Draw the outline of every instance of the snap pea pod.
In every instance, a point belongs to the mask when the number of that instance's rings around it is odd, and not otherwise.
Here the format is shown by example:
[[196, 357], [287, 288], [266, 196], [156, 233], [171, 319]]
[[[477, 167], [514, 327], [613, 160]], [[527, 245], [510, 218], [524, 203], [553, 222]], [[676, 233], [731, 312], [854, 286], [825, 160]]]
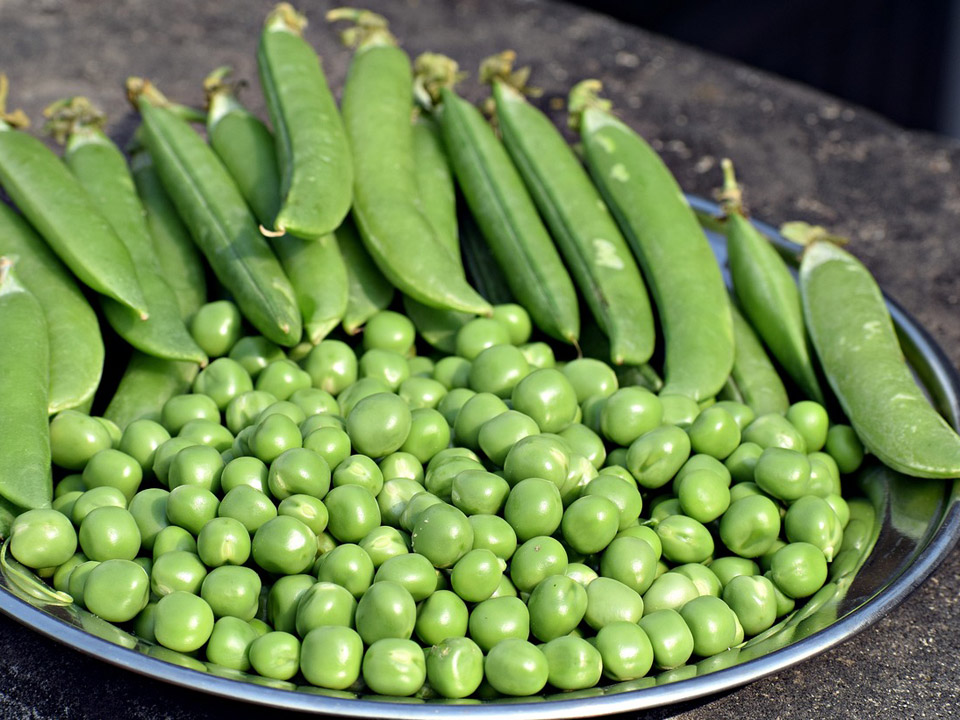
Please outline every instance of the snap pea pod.
[[880, 290], [870, 273], [853, 255], [828, 242], [815, 242], [806, 248], [800, 267], [800, 290], [807, 327], [829, 384], [862, 443], [886, 465], [900, 472], [918, 477], [953, 478], [960, 476], [960, 437], [933, 407], [917, 385], [903, 356], [894, 327]]
[[[240, 104], [225, 77], [229, 69], [221, 67], [207, 78], [206, 85], [209, 108], [207, 128], [211, 145], [231, 175], [261, 224], [270, 225], [281, 204], [280, 175], [273, 137], [266, 125]], [[346, 310], [348, 292], [346, 269], [334, 236], [329, 233], [308, 241], [290, 232], [281, 236], [268, 235], [268, 240], [293, 288], [303, 320], [304, 329], [311, 343], [319, 343], [342, 319]]]
[[493, 305], [515, 302], [505, 275], [493, 256], [475, 220], [465, 207], [459, 221], [461, 250], [468, 281]]
[[183, 223], [162, 185], [150, 154], [142, 147], [131, 154], [131, 168], [135, 185], [143, 206], [152, 241], [155, 256], [161, 274], [174, 293], [179, 305], [181, 317], [187, 321], [207, 300], [205, 271], [197, 249], [190, 237], [189, 231]]
[[146, 353], [168, 359], [189, 361], [206, 364], [207, 356], [192, 337], [181, 317], [179, 304], [172, 290], [160, 274], [143, 208], [135, 189], [133, 179], [123, 154], [101, 129], [104, 116], [84, 98], [77, 97], [56, 103], [47, 108], [48, 128], [59, 141], [66, 143], [64, 160], [97, 209], [121, 239], [134, 263], [136, 277], [144, 293], [149, 317], [145, 320], [125, 306], [109, 298], [103, 298], [102, 305], [106, 319], [118, 334], [132, 346]]
[[583, 297], [600, 327], [611, 338], [610, 358], [614, 364], [643, 364], [652, 356], [655, 339], [654, 322], [649, 299], [638, 267], [626, 242], [586, 172], [568, 144], [549, 118], [528, 102], [519, 91], [502, 80], [493, 79], [493, 92], [499, 124], [504, 142], [536, 204], [552, 233]]
[[99, 293], [112, 298], [145, 317], [147, 313], [146, 301], [136, 278], [134, 264], [126, 248], [106, 220], [96, 209], [78, 182], [56, 155], [37, 139], [14, 128], [26, 118], [16, 113], [6, 113], [4, 108], [7, 88], [7, 78], [0, 73], [0, 185], [57, 255], [81, 281]]
[[448, 88], [444, 88], [438, 114], [445, 143], [459, 185], [490, 249], [504, 273], [512, 293], [527, 310], [538, 327], [552, 337], [570, 343], [576, 342], [581, 330], [576, 290], [520, 176], [504, 148], [478, 109]]
[[755, 411], [758, 416], [771, 413], [785, 414], [789, 408], [789, 399], [782, 381], [749, 323], [731, 303], [731, 314], [733, 322], [735, 354], [731, 377], [741, 396], [741, 400]]
[[232, 294], [245, 317], [268, 339], [285, 346], [295, 346], [302, 334], [302, 323], [293, 290], [279, 263], [258, 231], [256, 222], [232, 179], [215, 154], [187, 123], [163, 107], [149, 85], [138, 79], [130, 79], [128, 88], [142, 115], [145, 143], [153, 158], [164, 186], [220, 282]]
[[597, 186], [638, 259], [651, 290], [664, 335], [665, 355], [665, 393], [685, 394], [699, 401], [714, 396], [724, 384], [733, 365], [734, 351], [732, 322], [722, 276], [707, 240], [674, 177], [653, 149], [637, 134], [609, 112], [609, 103], [597, 98], [598, 81], [583, 81], [570, 92], [571, 120], [578, 121], [586, 163]]
[[3, 410], [0, 414], [0, 495], [15, 505], [25, 508], [49, 507], [52, 498], [51, 452], [48, 418], [49, 349], [43, 309], [38, 300], [21, 284], [13, 272], [13, 260], [0, 256], [0, 325], [3, 329], [3, 341], [0, 345], [0, 395], [3, 399]]
[[421, 208], [434, 230], [437, 237], [449, 251], [458, 263], [461, 259], [456, 200], [456, 188], [439, 129], [433, 119], [419, 112], [413, 120], [413, 148], [417, 186], [419, 191]]
[[418, 333], [429, 345], [442, 352], [450, 354], [456, 354], [456, 340], [457, 334], [461, 327], [477, 315], [455, 311], [440, 310], [426, 306], [407, 296], [403, 296], [404, 309], [406, 314], [414, 324]]
[[746, 218], [732, 163], [725, 158], [722, 162], [724, 176], [723, 207], [725, 214], [724, 230], [727, 241], [728, 260], [735, 294], [746, 316], [777, 360], [809, 398], [824, 403], [824, 397], [816, 375], [803, 318], [799, 290], [784, 261], [770, 243]]
[[493, 309], [465, 280], [461, 264], [451, 257], [421, 209], [415, 170], [411, 116], [413, 107], [412, 76], [409, 58], [389, 32], [383, 19], [371, 13], [340, 9], [328, 13], [328, 20], [350, 19], [360, 23], [357, 47], [343, 88], [342, 107], [344, 121], [353, 156], [355, 177], [353, 215], [365, 246], [384, 276], [399, 290], [422, 303], [437, 308], [490, 315]]
[[188, 392], [199, 370], [198, 363], [166, 360], [134, 351], [117, 388], [103, 415], [123, 429], [132, 422], [139, 419], [149, 419], [159, 422], [162, 407], [171, 397]]
[[388, 308], [394, 297], [394, 288], [381, 273], [367, 252], [352, 221], [348, 218], [335, 233], [346, 269], [348, 294], [347, 303], [342, 325], [347, 334], [356, 334], [367, 320], [379, 311]]
[[301, 238], [314, 239], [330, 234], [339, 226], [350, 209], [353, 179], [352, 162], [343, 123], [316, 53], [301, 34], [308, 21], [287, 3], [279, 3], [266, 19], [257, 54], [261, 82], [275, 136], [281, 183], [279, 211], [268, 222], [280, 233], [288, 231]]
[[0, 203], [0, 254], [16, 258], [19, 279], [41, 304], [45, 318], [50, 357], [48, 413], [53, 414], [66, 409], [77, 408], [92, 400], [100, 381], [104, 363], [104, 346], [96, 314], [67, 270], [24, 220], [5, 204]]

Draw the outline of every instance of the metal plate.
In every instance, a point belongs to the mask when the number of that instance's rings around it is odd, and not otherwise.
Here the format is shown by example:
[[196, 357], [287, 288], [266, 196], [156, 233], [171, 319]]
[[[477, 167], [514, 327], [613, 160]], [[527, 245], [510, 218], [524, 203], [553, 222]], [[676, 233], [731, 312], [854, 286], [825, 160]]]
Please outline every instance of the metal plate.
[[[149, 644], [75, 606], [61, 603], [53, 594], [38, 591], [34, 581], [18, 579], [15, 573], [0, 574], [0, 610], [32, 629], [88, 655], [144, 675], [184, 687], [255, 704], [331, 715], [391, 718], [456, 718], [490, 716], [518, 718], [576, 718], [637, 710], [681, 702], [729, 690], [797, 664], [853, 636], [894, 608], [928, 577], [960, 539], [960, 480], [923, 480], [904, 476], [874, 462], [867, 462], [857, 478], [867, 501], [859, 505], [879, 520], [864, 537], [864, 556], [847, 558], [848, 570], [770, 630], [740, 646], [692, 665], [638, 680], [578, 692], [507, 701], [475, 702], [361, 697], [271, 681], [207, 666], [198, 660]], [[955, 428], [960, 420], [960, 377], [932, 338], [898, 304], [886, 299], [908, 361], [933, 402]], [[756, 224], [794, 265], [802, 249], [779, 235], [771, 226]], [[690, 204], [706, 222], [720, 210], [714, 203], [690, 196]], [[725, 266], [726, 250], [722, 235], [706, 230], [721, 266]]]

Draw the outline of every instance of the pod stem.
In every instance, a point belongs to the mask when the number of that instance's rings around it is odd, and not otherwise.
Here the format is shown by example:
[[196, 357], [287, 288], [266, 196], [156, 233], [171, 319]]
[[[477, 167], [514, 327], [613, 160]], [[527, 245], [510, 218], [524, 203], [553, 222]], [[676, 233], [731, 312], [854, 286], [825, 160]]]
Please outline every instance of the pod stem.
[[728, 158], [721, 159], [721, 166], [723, 174], [723, 186], [718, 195], [724, 214], [728, 216], [735, 213], [746, 216], [742, 198], [742, 190], [737, 183], [734, 167], [732, 161]]
[[479, 69], [479, 79], [483, 83], [492, 85], [496, 81], [507, 85], [523, 95], [534, 97], [542, 95], [543, 89], [527, 85], [532, 68], [528, 65], [515, 70], [513, 66], [516, 59], [516, 52], [512, 50], [506, 50], [482, 60]]
[[308, 22], [305, 16], [297, 11], [290, 3], [284, 2], [280, 2], [267, 16], [264, 23], [264, 28], [270, 31], [280, 31], [289, 32], [298, 36], [302, 36], [303, 30], [307, 26]]
[[441, 91], [445, 88], [453, 90], [458, 82], [465, 78], [467, 74], [460, 71], [458, 63], [453, 59], [441, 54], [429, 52], [425, 52], [418, 56], [413, 63], [414, 75], [414, 96], [418, 103], [427, 111], [431, 111], [440, 103]]
[[586, 79], [573, 86], [568, 95], [568, 126], [575, 131], [579, 131], [584, 111], [590, 108], [607, 113], [612, 112], [612, 102], [599, 94], [602, 89], [602, 81], [595, 79]]
[[78, 96], [62, 99], [51, 104], [44, 109], [43, 114], [47, 120], [44, 126], [44, 131], [52, 136], [58, 144], [64, 145], [70, 137], [76, 135], [101, 135], [107, 119], [103, 111], [85, 97]]
[[232, 66], [221, 66], [213, 71], [205, 78], [203, 83], [207, 113], [206, 119], [208, 130], [212, 129], [224, 116], [233, 111], [245, 111], [237, 97], [239, 91], [248, 85], [244, 80], [227, 80], [232, 73]]
[[378, 46], [394, 46], [398, 44], [397, 39], [390, 33], [388, 21], [383, 16], [368, 10], [349, 7], [340, 7], [328, 11], [326, 18], [328, 22], [349, 21], [352, 25], [340, 33], [341, 40], [346, 46], [355, 48], [359, 50], [369, 47]]
[[19, 109], [12, 111], [7, 111], [6, 104], [9, 87], [9, 80], [6, 74], [0, 72], [0, 129], [14, 128], [15, 129], [24, 129], [29, 127], [30, 123], [29, 119], [23, 110]]

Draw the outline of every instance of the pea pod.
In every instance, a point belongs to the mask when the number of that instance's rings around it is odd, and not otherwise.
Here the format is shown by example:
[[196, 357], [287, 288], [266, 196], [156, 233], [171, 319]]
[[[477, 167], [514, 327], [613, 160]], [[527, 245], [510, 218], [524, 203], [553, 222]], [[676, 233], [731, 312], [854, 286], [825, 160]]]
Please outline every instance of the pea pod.
[[134, 78], [128, 81], [128, 88], [142, 115], [145, 143], [153, 158], [164, 186], [220, 282], [232, 294], [245, 317], [267, 338], [279, 344], [291, 346], [298, 342], [302, 333], [302, 325], [293, 290], [279, 263], [258, 231], [256, 222], [233, 181], [214, 153], [186, 122], [162, 106], [162, 101], [148, 83]]
[[722, 387], [733, 365], [734, 351], [732, 322], [722, 276], [707, 240], [674, 177], [653, 149], [640, 136], [610, 113], [609, 103], [597, 98], [598, 81], [580, 82], [570, 93], [571, 118], [579, 123], [586, 163], [597, 186], [638, 259], [651, 289], [663, 331], [665, 350], [665, 393], [682, 394], [699, 401], [714, 396]]
[[450, 257], [421, 208], [416, 178], [411, 120], [412, 106], [412, 76], [409, 59], [387, 30], [384, 19], [371, 13], [340, 9], [328, 13], [328, 20], [351, 19], [361, 24], [353, 35], [359, 41], [343, 89], [342, 105], [344, 121], [353, 156], [355, 174], [353, 215], [365, 247], [385, 277], [403, 293], [430, 307], [489, 315], [492, 307], [466, 282], [461, 264]]
[[469, 282], [492, 304], [502, 304], [514, 302], [514, 298], [503, 270], [499, 266], [490, 251], [475, 220], [469, 212], [465, 210], [459, 222], [461, 246], [465, 270]]
[[456, 337], [460, 328], [476, 316], [472, 314], [445, 310], [439, 310], [426, 306], [404, 295], [403, 302], [405, 312], [416, 328], [418, 333], [429, 345], [442, 352], [450, 354], [456, 354]]
[[863, 444], [886, 465], [900, 472], [919, 477], [952, 478], [960, 476], [960, 437], [931, 405], [915, 382], [902, 354], [895, 330], [881, 292], [869, 271], [851, 254], [828, 242], [810, 244], [805, 250], [800, 269], [800, 290], [807, 327], [829, 384]]
[[39, 302], [16, 278], [12, 270], [13, 260], [3, 256], [0, 260], [0, 325], [3, 329], [3, 341], [0, 345], [0, 395], [3, 399], [3, 410], [0, 414], [0, 495], [18, 507], [37, 508], [49, 506], [52, 499], [51, 455], [48, 416], [49, 349], [43, 309]]
[[579, 288], [596, 321], [611, 340], [611, 360], [616, 364], [643, 364], [652, 356], [655, 341], [654, 324], [650, 303], [640, 272], [625, 240], [583, 167], [551, 120], [527, 101], [519, 91], [500, 78], [492, 81], [497, 115], [504, 142], [536, 204], [550, 229]]
[[[206, 81], [209, 109], [207, 128], [211, 145], [226, 167], [261, 224], [270, 225], [280, 206], [280, 174], [272, 135], [264, 124], [238, 102], [230, 85], [224, 81], [228, 68], [221, 68], [209, 76]], [[329, 233], [309, 241], [288, 233], [282, 236], [269, 236], [269, 242], [293, 287], [309, 341], [317, 344], [342, 320], [346, 309], [348, 292], [346, 269], [334, 236]]]
[[743, 402], [754, 410], [758, 416], [773, 413], [785, 414], [789, 408], [789, 399], [783, 383], [751, 326], [735, 307], [731, 304], [735, 345], [735, 357], [731, 375], [734, 385], [739, 392]]
[[418, 112], [413, 122], [413, 148], [417, 186], [420, 197], [420, 205], [438, 238], [459, 263], [460, 257], [460, 248], [456, 200], [456, 189], [450, 166], [439, 130], [434, 120], [428, 116]]
[[137, 419], [149, 419], [159, 422], [162, 407], [171, 397], [188, 392], [199, 370], [197, 363], [166, 360], [134, 351], [112, 399], [104, 412], [104, 417], [115, 423], [122, 429]]
[[388, 308], [394, 296], [394, 288], [383, 276], [367, 252], [352, 221], [348, 218], [335, 233], [345, 264], [347, 275], [348, 299], [342, 325], [347, 334], [355, 334], [367, 320], [379, 311]]
[[49, 396], [48, 413], [53, 414], [62, 410], [79, 407], [92, 400], [101, 379], [104, 361], [104, 348], [97, 317], [67, 270], [24, 220], [5, 204], [0, 203], [0, 254], [15, 257], [23, 285], [39, 300], [44, 312], [50, 353]]
[[0, 185], [57, 255], [81, 281], [99, 293], [112, 298], [143, 316], [147, 315], [146, 301], [136, 278], [134, 264], [126, 248], [106, 220], [96, 209], [78, 182], [55, 154], [36, 138], [15, 129], [18, 123], [26, 123], [26, 117], [16, 113], [9, 114], [4, 111], [7, 86], [6, 75], [0, 75]]
[[280, 169], [281, 186], [279, 211], [267, 223], [279, 232], [290, 232], [299, 237], [313, 239], [327, 235], [340, 225], [350, 208], [353, 177], [352, 163], [343, 124], [316, 53], [301, 35], [307, 20], [287, 3], [281, 3], [267, 16], [260, 41], [257, 58], [264, 95], [276, 135], [276, 153]]
[[511, 292], [528, 311], [538, 328], [564, 342], [575, 343], [580, 333], [579, 310], [575, 288], [554, 244], [542, 222], [521, 178], [504, 148], [478, 109], [448, 88], [441, 91], [442, 103], [438, 111], [443, 136], [458, 183], [492, 253], [507, 279]]
[[728, 259], [734, 290], [746, 316], [777, 360], [809, 398], [821, 403], [825, 401], [815, 372], [804, 323], [799, 290], [784, 261], [768, 241], [746, 218], [732, 164], [727, 158], [722, 163], [725, 178], [723, 208], [726, 214], [724, 229], [727, 240]]
[[179, 304], [172, 290], [160, 274], [143, 208], [138, 197], [124, 155], [102, 131], [103, 115], [84, 98], [79, 97], [55, 103], [44, 112], [50, 118], [48, 126], [58, 140], [66, 143], [65, 162], [88, 195], [94, 206], [109, 223], [125, 246], [134, 262], [136, 277], [144, 293], [149, 317], [144, 321], [134, 312], [112, 299], [104, 298], [102, 305], [106, 319], [121, 337], [134, 347], [149, 354], [168, 359], [207, 363], [206, 355], [193, 339], [181, 317]]

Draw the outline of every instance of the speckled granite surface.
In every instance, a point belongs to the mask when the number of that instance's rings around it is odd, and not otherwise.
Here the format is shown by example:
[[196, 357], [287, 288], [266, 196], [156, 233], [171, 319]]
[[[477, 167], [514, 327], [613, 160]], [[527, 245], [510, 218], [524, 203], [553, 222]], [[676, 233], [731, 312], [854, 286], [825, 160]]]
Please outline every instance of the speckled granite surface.
[[[394, 30], [412, 55], [427, 49], [453, 54], [471, 72], [482, 57], [511, 46], [533, 69], [533, 82], [544, 89], [544, 108], [583, 77], [599, 77], [626, 120], [655, 144], [686, 190], [708, 197], [719, 182], [718, 158], [733, 157], [754, 215], [775, 223], [796, 219], [824, 224], [852, 239], [852, 249], [870, 266], [883, 286], [930, 330], [955, 364], [960, 362], [960, 246], [954, 234], [960, 221], [960, 144], [934, 136], [905, 132], [874, 116], [813, 91], [561, 4], [539, 0], [393, 0], [369, 4], [390, 16]], [[0, 70], [11, 75], [11, 103], [23, 106], [36, 123], [45, 104], [69, 94], [87, 94], [109, 112], [115, 137], [126, 138], [136, 124], [123, 99], [121, 83], [128, 74], [147, 75], [172, 97], [199, 103], [201, 78], [216, 65], [232, 64], [240, 77], [256, 78], [254, 54], [259, 27], [270, 1], [189, 3], [183, 0], [0, 0]], [[724, 695], [647, 713], [650, 718], [777, 718], [950, 717], [960, 715], [960, 677], [955, 666], [960, 650], [960, 553], [956, 552], [901, 607], [850, 641], [799, 666]], [[197, 718], [261, 716], [262, 711], [148, 680], [63, 648], [4, 617], [0, 621], [0, 718]], [[313, 21], [307, 35], [321, 51], [332, 85], [341, 85], [349, 56], [321, 19], [327, 3], [302, 3]], [[253, 88], [246, 101], [262, 112], [259, 91]], [[471, 80], [462, 89], [477, 99], [483, 91]]]

